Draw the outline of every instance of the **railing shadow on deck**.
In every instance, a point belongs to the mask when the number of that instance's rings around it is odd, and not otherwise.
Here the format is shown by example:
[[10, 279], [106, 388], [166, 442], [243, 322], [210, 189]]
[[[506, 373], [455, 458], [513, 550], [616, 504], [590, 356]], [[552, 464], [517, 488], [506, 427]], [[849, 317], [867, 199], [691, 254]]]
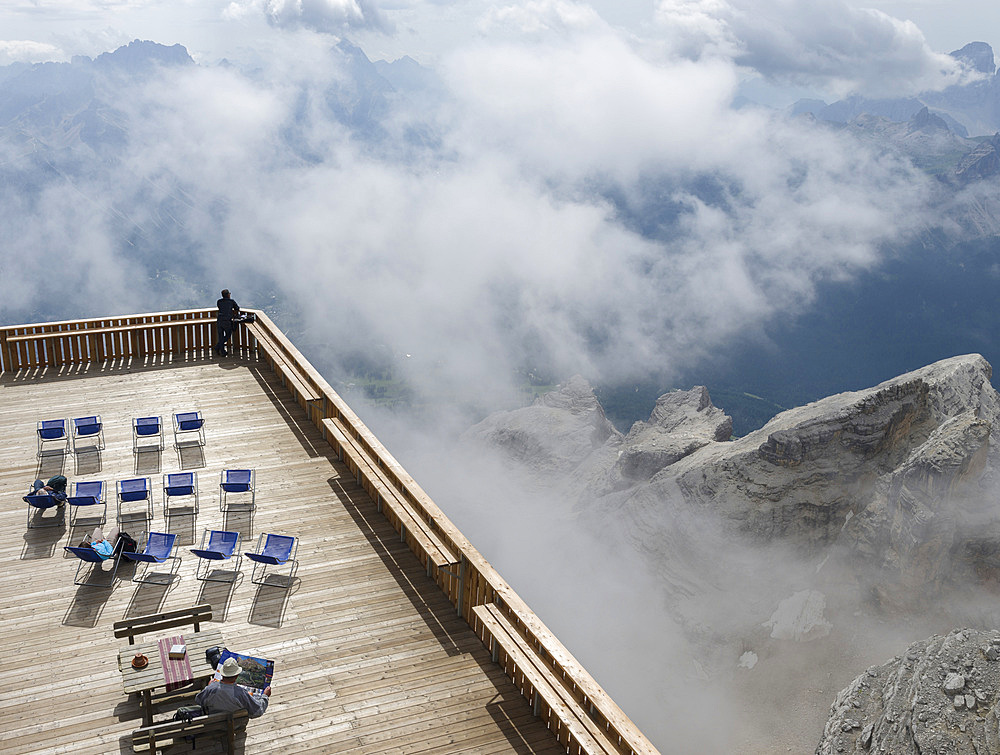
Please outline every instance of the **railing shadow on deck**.
[[[398, 533], [379, 511], [363, 489], [348, 475], [328, 479], [331, 488], [373, 550], [380, 558], [406, 596], [448, 655], [458, 655], [464, 652], [447, 625], [456, 621], [455, 609], [433, 579], [427, 576], [426, 571], [414, 557], [406, 542], [401, 541]], [[464, 634], [469, 628], [462, 622], [457, 629]], [[342, 466], [340, 462], [334, 461], [335, 466]]]
[[[316, 426], [308, 417], [296, 418], [288, 408], [289, 404], [295, 404], [297, 412], [302, 410], [295, 401], [295, 398], [288, 389], [282, 386], [276, 390], [273, 371], [265, 365], [261, 366], [253, 365], [248, 368], [250, 373], [258, 383], [262, 392], [267, 396], [276, 410], [285, 421], [306, 454], [311, 458], [326, 456], [333, 459], [336, 455], [330, 445], [321, 439], [319, 443], [315, 443], [310, 439], [310, 435], [315, 433]], [[308, 428], [308, 432], [302, 428]]]

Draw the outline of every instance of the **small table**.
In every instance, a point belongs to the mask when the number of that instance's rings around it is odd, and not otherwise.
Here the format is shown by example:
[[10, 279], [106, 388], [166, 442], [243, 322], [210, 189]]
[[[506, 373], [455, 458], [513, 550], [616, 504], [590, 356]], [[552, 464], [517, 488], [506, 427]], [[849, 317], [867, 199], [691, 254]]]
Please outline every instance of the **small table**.
[[[118, 652], [118, 665], [122, 675], [125, 694], [141, 692], [144, 726], [152, 726], [151, 692], [158, 687], [166, 687], [167, 683], [164, 675], [157, 640], [126, 646]], [[205, 651], [212, 646], [225, 646], [221, 630], [214, 628], [209, 628], [198, 632], [183, 633], [193, 680], [198, 681], [212, 677], [216, 670], [206, 662]], [[142, 670], [136, 670], [131, 665], [131, 660], [138, 652], [147, 656], [149, 662]]]

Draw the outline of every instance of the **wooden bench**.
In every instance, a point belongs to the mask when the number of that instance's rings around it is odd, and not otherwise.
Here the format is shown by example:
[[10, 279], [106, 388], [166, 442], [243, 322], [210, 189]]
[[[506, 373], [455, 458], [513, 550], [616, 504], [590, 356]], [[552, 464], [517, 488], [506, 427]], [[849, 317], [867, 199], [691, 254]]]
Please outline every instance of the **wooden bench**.
[[241, 710], [234, 713], [221, 713], [197, 717], [189, 721], [174, 720], [137, 729], [132, 732], [132, 746], [134, 751], [147, 751], [153, 755], [186, 737], [196, 737], [208, 734], [216, 735], [224, 734], [227, 742], [227, 752], [231, 755], [235, 753], [234, 743], [236, 732], [245, 727], [248, 720], [247, 710]]
[[193, 626], [195, 632], [200, 632], [200, 623], [210, 621], [212, 617], [212, 607], [208, 604], [202, 604], [192, 607], [163, 613], [141, 616], [116, 622], [113, 626], [114, 636], [117, 640], [127, 636], [130, 645], [135, 644], [135, 636], [181, 626]]
[[449, 546], [445, 544], [421, 514], [414, 510], [401, 491], [394, 486], [382, 469], [338, 418], [326, 418], [322, 423], [339, 445], [344, 456], [353, 461], [358, 470], [359, 477], [366, 478], [378, 494], [377, 504], [388, 508], [399, 522], [401, 539], [410, 534], [427, 556], [428, 574], [432, 565], [445, 570], [457, 567], [459, 560]]
[[245, 323], [244, 326], [257, 341], [259, 346], [266, 352], [273, 362], [275, 373], [281, 377], [293, 387], [295, 391], [307, 401], [318, 400], [322, 396], [317, 390], [309, 385], [307, 379], [299, 370], [295, 360], [289, 358], [282, 348], [271, 337], [260, 324], [256, 323]]
[[[473, 612], [477, 620], [477, 633], [491, 651], [494, 661], [499, 663], [530, 703], [536, 716], [542, 716], [550, 729], [571, 753], [586, 753], [590, 755], [619, 755], [630, 750], [616, 747], [609, 732], [605, 732], [588, 714], [581, 703], [541, 659], [526, 640], [510, 622], [497, 605], [491, 603], [474, 607]], [[506, 657], [501, 659], [501, 650]]]

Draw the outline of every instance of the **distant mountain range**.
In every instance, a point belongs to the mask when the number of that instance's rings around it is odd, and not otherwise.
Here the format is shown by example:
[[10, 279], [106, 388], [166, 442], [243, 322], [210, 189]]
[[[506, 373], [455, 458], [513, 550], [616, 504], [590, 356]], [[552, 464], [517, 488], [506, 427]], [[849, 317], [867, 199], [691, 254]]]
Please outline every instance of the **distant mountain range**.
[[[832, 103], [800, 101], [786, 115], [813, 121], [815, 127], [848, 133], [876, 149], [901, 155], [934, 178], [934, 214], [912, 218], [913, 240], [885, 251], [883, 264], [857, 278], [821, 284], [817, 299], [802, 316], [771, 321], [718, 356], [679, 377], [651, 378], [642, 384], [595, 386], [608, 415], [622, 430], [647, 415], [656, 398], [669, 388], [704, 384], [732, 418], [737, 436], [758, 427], [783, 407], [799, 405], [823, 396], [872, 384], [954, 354], [978, 352], [1000, 365], [1000, 308], [995, 306], [1000, 274], [1000, 82], [991, 46], [977, 41], [952, 53], [984, 76], [980, 81], [910, 98], [874, 100], [855, 97]], [[14, 64], [0, 67], [0, 148], [7, 157], [0, 165], [0, 200], [9, 207], [30, 205], [53, 187], [82, 179], [99, 183], [120, 160], [133, 126], [122, 104], [132, 84], [165, 68], [189, 68], [197, 65], [183, 47], [138, 41], [95, 58], [78, 57], [67, 63]], [[440, 151], [441, 135], [411, 105], [448, 96], [434, 72], [409, 59], [372, 62], [361, 49], [344, 40], [330, 51], [339, 57], [339, 76], [330, 76], [324, 92], [302, 92], [302, 106], [341, 126], [366, 150], [403, 164]], [[141, 182], [117, 190], [101, 209], [119, 229], [121, 247], [150, 272], [144, 284], [161, 306], [189, 306], [204, 299], [204, 240], [184, 221], [190, 187], [181, 176], [161, 176], [154, 192]], [[625, 204], [617, 187], [591, 187], [633, 231], [660, 241], [679, 209], [663, 199], [671, 194], [653, 180], [643, 201]], [[327, 157], [313, 153], [305, 121], [283, 124], [278, 147], [289, 161], [320, 162]], [[9, 312], [0, 302], [0, 318], [59, 319], [63, 302], [47, 301], [48, 310]], [[711, 206], [715, 175], [681, 178], [665, 176], [663, 181], [691, 180], [690, 192]], [[212, 218], [225, 211], [223, 197], [198, 206]], [[258, 290], [244, 296], [271, 301], [275, 290], [263, 279]], [[144, 220], [141, 224], [130, 214], [139, 207]], [[255, 71], [243, 73], [252, 82]]]
[[952, 86], [937, 92], [929, 92], [913, 97], [886, 99], [870, 99], [857, 95], [829, 104], [819, 100], [802, 99], [789, 108], [790, 115], [810, 113], [820, 120], [846, 124], [863, 115], [878, 116], [897, 122], [908, 121], [925, 108], [945, 122], [950, 130], [959, 136], [992, 134], [1000, 130], [1000, 76], [997, 72], [992, 46], [982, 42], [973, 42], [950, 54], [984, 77], [974, 83]]

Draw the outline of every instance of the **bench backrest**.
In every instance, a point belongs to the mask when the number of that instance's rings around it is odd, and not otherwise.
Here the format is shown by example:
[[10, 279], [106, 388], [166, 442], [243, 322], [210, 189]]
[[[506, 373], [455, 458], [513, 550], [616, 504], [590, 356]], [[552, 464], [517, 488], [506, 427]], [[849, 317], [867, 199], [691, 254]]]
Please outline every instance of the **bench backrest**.
[[200, 623], [212, 620], [212, 610], [210, 604], [203, 604], [193, 607], [156, 614], [141, 616], [116, 622], [113, 624], [114, 637], [118, 639], [125, 637], [129, 638], [129, 644], [134, 644], [134, 637], [145, 633], [156, 632], [173, 627], [193, 625], [196, 632], [200, 630]]
[[223, 732], [227, 734], [229, 746], [228, 751], [233, 752], [232, 736], [238, 726], [243, 726], [248, 719], [247, 710], [241, 710], [234, 713], [220, 713], [197, 717], [187, 721], [168, 721], [132, 731], [133, 750], [148, 750], [154, 755], [158, 749], [164, 748], [180, 737], [195, 736], [203, 734]]

